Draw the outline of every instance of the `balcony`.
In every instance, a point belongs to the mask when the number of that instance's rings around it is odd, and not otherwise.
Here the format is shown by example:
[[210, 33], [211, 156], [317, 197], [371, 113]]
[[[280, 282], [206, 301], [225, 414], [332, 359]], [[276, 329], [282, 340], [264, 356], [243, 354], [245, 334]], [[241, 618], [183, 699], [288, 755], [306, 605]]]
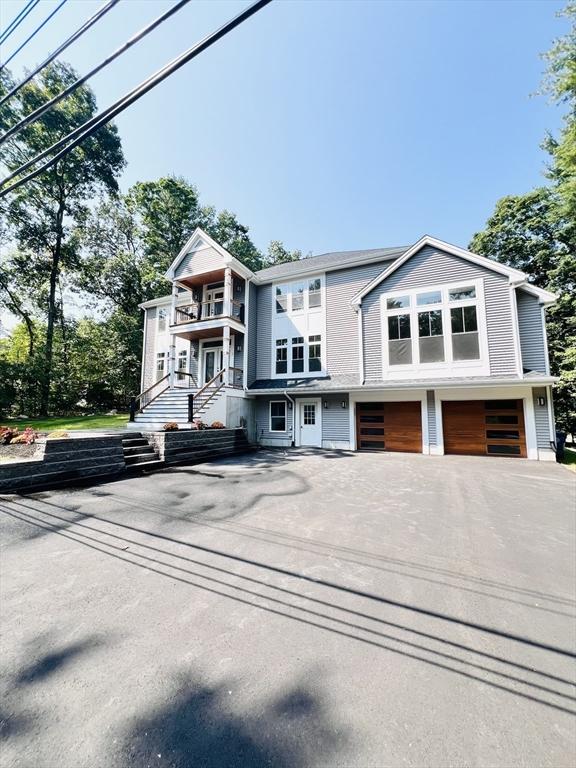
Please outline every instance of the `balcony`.
[[244, 325], [244, 303], [230, 300], [230, 313], [228, 314], [224, 311], [225, 303], [222, 299], [217, 301], [196, 302], [176, 307], [175, 320], [175, 326], [206, 321], [228, 317]]

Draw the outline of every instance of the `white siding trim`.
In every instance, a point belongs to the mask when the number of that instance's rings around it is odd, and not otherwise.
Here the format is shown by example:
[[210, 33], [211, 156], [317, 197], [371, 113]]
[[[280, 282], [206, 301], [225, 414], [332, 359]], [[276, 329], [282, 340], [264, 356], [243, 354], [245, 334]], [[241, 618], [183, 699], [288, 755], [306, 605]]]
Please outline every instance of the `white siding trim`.
[[542, 304], [541, 311], [542, 320], [543, 336], [544, 345], [545, 361], [545, 373], [550, 376], [550, 364], [549, 355], [548, 340], [546, 322], [546, 307]]
[[148, 311], [144, 309], [143, 341], [142, 346], [141, 368], [140, 387], [140, 391], [143, 392], [144, 390], [145, 366], [146, 366], [146, 345], [147, 341], [148, 321]]
[[518, 310], [516, 291], [516, 287], [510, 286], [509, 289], [511, 314], [513, 337], [514, 352], [516, 363], [516, 371], [519, 377], [523, 378], [523, 362], [521, 348], [519, 325]]
[[439, 391], [437, 390], [434, 392], [435, 404], [436, 430], [437, 434], [437, 445], [430, 451], [434, 455], [444, 455], [444, 444], [443, 427], [442, 404]]
[[365, 377], [364, 372], [364, 353], [363, 330], [362, 309], [359, 305], [357, 314], [358, 328], [358, 340], [359, 362], [359, 382], [361, 385], [364, 384]]
[[429, 431], [428, 422], [428, 405], [426, 392], [421, 401], [421, 418], [422, 440], [422, 453], [426, 455], [430, 453]]

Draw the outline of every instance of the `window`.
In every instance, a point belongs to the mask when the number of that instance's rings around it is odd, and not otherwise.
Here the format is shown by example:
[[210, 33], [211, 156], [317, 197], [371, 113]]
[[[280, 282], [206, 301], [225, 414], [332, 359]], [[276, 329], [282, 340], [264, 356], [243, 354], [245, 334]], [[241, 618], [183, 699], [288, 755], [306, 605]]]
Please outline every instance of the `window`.
[[450, 309], [452, 335], [453, 355], [453, 360], [472, 360], [479, 359], [480, 355], [479, 346], [479, 339], [476, 308], [473, 304], [469, 306], [455, 307]]
[[313, 404], [303, 404], [303, 425], [315, 425], [316, 421], [316, 406]]
[[449, 302], [458, 301], [468, 299], [472, 299], [476, 297], [476, 290], [474, 286], [454, 289], [449, 290]]
[[292, 373], [302, 373], [304, 370], [304, 337], [292, 337]]
[[156, 354], [156, 379], [157, 381], [163, 378], [164, 374], [166, 353], [165, 352], [161, 352]]
[[287, 355], [288, 351], [287, 346], [287, 339], [277, 339], [276, 342], [276, 374], [283, 374], [287, 373]]
[[158, 310], [158, 332], [161, 333], [166, 331], [167, 319], [167, 309], [163, 308]]
[[321, 335], [311, 335], [309, 339], [308, 355], [309, 371], [312, 372], [321, 371]]
[[387, 309], [397, 309], [411, 306], [410, 305], [410, 296], [398, 296], [400, 297], [388, 298], [387, 301]]
[[292, 311], [300, 311], [304, 309], [304, 296], [305, 288], [304, 284], [297, 284], [293, 286], [292, 295]]
[[434, 310], [426, 312], [419, 312], [418, 317], [419, 341], [419, 358], [421, 363], [443, 362], [445, 358], [443, 333], [442, 316], [441, 310]]
[[181, 381], [186, 379], [184, 372], [187, 372], [188, 362], [188, 354], [186, 350], [182, 350], [178, 353], [177, 368], [178, 373], [177, 378]]
[[270, 432], [286, 432], [286, 401], [270, 401]]
[[276, 286], [276, 314], [285, 313], [287, 310], [288, 290], [288, 286], [284, 285]]
[[441, 291], [432, 291], [417, 295], [417, 305], [424, 305], [442, 303], [442, 296]]
[[412, 363], [411, 330], [410, 314], [401, 314], [388, 317], [388, 343], [389, 359], [390, 365], [406, 365]]
[[308, 304], [309, 308], [321, 307], [321, 282], [320, 278], [315, 278], [309, 281], [308, 292]]

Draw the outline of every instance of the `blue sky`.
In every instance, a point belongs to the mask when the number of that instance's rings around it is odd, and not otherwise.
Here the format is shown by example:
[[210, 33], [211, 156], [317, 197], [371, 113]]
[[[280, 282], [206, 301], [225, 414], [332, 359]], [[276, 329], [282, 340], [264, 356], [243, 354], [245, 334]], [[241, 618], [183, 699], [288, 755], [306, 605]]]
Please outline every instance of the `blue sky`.
[[[485, 222], [499, 196], [524, 192], [543, 182], [545, 156], [539, 146], [547, 130], [558, 130], [561, 114], [545, 97], [532, 95], [539, 88], [544, 64], [540, 56], [568, 26], [555, 16], [565, 3], [553, 1], [479, 2], [398, 2], [379, 0], [277, 0], [153, 91], [117, 119], [128, 163], [122, 186], [172, 173], [184, 176], [198, 186], [203, 202], [235, 211], [262, 250], [272, 238], [308, 253], [409, 244], [426, 232], [464, 247]], [[91, 82], [102, 108], [248, 4], [247, 0], [196, 0]], [[172, 3], [165, 0], [124, 0], [65, 54], [65, 59], [83, 73]], [[71, 0], [11, 65], [16, 76], [40, 60], [97, 9], [104, 0]], [[43, 0], [1, 51], [7, 57], [56, 4], [57, 0]], [[2, 0], [1, 27], [5, 26], [24, 4], [24, 0]]]

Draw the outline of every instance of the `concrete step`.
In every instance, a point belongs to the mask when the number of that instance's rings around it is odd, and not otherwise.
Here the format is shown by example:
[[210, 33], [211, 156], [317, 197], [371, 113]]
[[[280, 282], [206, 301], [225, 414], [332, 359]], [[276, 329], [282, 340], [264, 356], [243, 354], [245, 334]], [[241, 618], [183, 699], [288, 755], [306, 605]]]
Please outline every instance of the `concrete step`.
[[146, 445], [148, 444], [146, 439], [140, 436], [132, 438], [132, 437], [122, 439], [122, 444], [123, 448], [128, 448], [141, 445]]
[[145, 440], [144, 442], [134, 446], [123, 447], [123, 451], [125, 459], [129, 457], [134, 456], [149, 454], [156, 455], [154, 449]]
[[125, 461], [127, 466], [138, 464], [145, 463], [158, 460], [157, 454], [153, 450], [144, 453], [132, 454], [125, 456]]

